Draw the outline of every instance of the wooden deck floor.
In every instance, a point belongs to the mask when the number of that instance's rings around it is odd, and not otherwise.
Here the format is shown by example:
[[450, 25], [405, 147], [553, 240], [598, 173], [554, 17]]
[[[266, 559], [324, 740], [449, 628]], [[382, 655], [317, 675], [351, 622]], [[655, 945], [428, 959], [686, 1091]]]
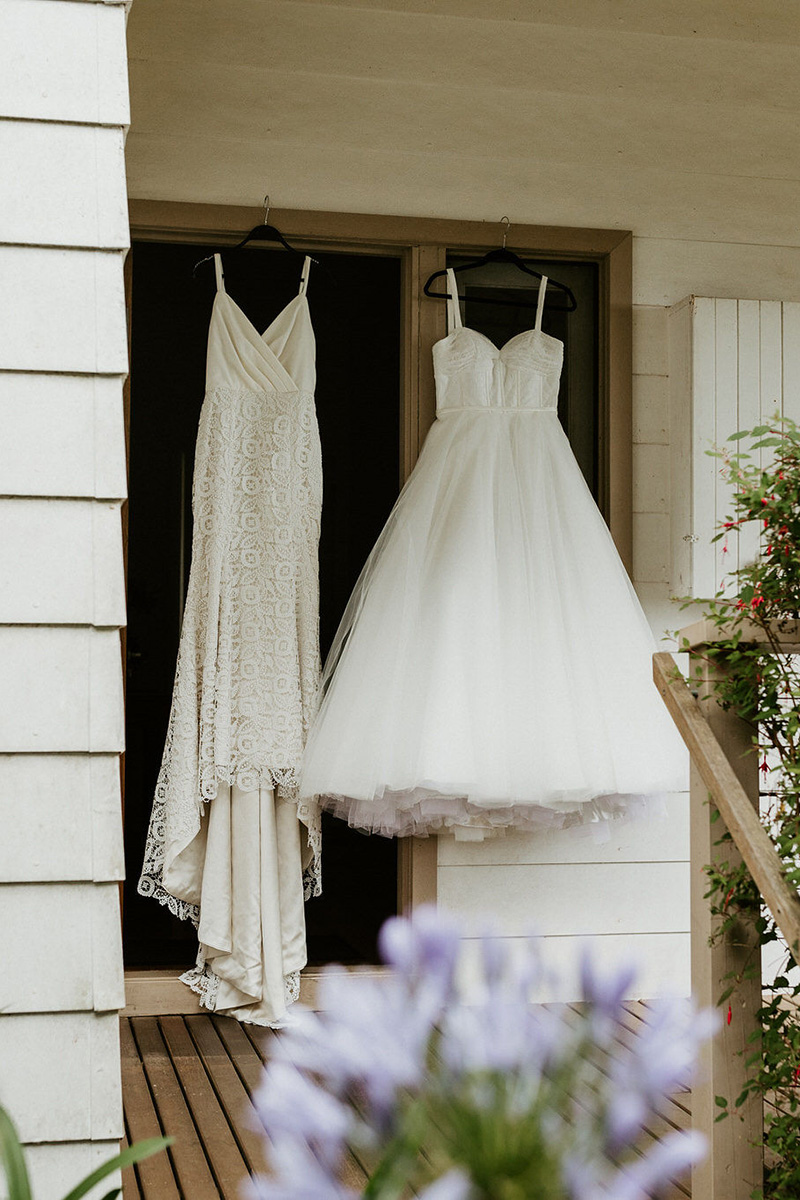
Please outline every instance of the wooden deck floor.
[[[260, 1139], [252, 1127], [253, 1112], [250, 1097], [260, 1078], [264, 1049], [275, 1034], [222, 1017], [207, 1015], [127, 1017], [121, 1020], [123, 1088], [126, 1136], [129, 1142], [168, 1133], [176, 1139], [169, 1151], [128, 1170], [123, 1178], [125, 1200], [241, 1200], [240, 1185], [248, 1175], [265, 1169]], [[642, 1148], [674, 1129], [687, 1128], [690, 1122], [690, 1093], [685, 1089], [674, 1096], [648, 1124]], [[629, 1046], [648, 1017], [647, 1003], [628, 1004], [618, 1036], [621, 1043]], [[343, 1181], [356, 1190], [365, 1183], [366, 1173], [360, 1161], [350, 1156]], [[660, 1196], [665, 1200], [683, 1200], [691, 1195], [688, 1181], [678, 1181]]]

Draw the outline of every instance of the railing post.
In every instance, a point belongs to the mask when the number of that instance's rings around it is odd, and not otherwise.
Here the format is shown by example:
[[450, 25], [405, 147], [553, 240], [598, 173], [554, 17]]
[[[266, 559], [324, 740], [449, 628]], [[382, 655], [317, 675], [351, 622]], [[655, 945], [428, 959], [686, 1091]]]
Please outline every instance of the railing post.
[[[732, 1109], [748, 1074], [744, 1061], [758, 1048], [749, 1038], [759, 1027], [755, 1014], [761, 1006], [761, 968], [757, 934], [750, 925], [738, 921], [714, 947], [708, 944], [717, 919], [711, 916], [705, 865], [721, 860], [736, 864], [742, 860], [732, 840], [716, 846], [726, 829], [721, 817], [713, 822], [708, 790], [693, 762], [690, 782], [691, 940], [692, 993], [700, 1007], [715, 1006], [726, 985], [725, 976], [755, 963], [755, 977], [739, 984], [730, 999], [730, 1023], [727, 1002], [721, 1006], [722, 1028], [703, 1051], [692, 1095], [692, 1125], [708, 1138], [709, 1155], [692, 1173], [692, 1194], [695, 1200], [749, 1200], [753, 1189], [763, 1184], [763, 1107], [760, 1095], [751, 1096], [741, 1108], [716, 1124], [720, 1111], [714, 1097], [724, 1096]], [[703, 712], [754, 807], [759, 808], [758, 756], [752, 751], [752, 729], [734, 714], [724, 711], [712, 698], [704, 701]], [[714, 668], [702, 662], [704, 673], [699, 682], [699, 695], [711, 694]], [[702, 661], [692, 656], [693, 670]]]

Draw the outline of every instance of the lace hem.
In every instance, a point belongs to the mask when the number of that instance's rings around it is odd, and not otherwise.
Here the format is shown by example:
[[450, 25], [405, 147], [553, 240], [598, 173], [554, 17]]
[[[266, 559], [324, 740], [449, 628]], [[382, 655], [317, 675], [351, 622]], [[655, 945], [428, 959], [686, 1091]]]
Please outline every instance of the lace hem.
[[167, 907], [172, 914], [182, 920], [190, 920], [196, 928], [199, 923], [200, 910], [198, 906], [182, 900], [174, 896], [164, 888], [159, 871], [158, 875], [142, 874], [137, 885], [137, 893], [145, 897], [152, 898], [163, 906]]
[[[219, 772], [221, 777], [217, 785], [237, 785], [245, 790], [241, 780], [247, 778], [250, 791], [265, 786], [273, 790], [277, 798], [296, 805], [298, 818], [305, 828], [310, 855], [310, 860], [303, 870], [303, 892], [305, 901], [322, 894], [321, 859], [322, 855], [321, 811], [314, 802], [297, 800], [298, 789], [295, 770], [269, 771], [265, 777], [246, 775], [238, 771], [228, 770]], [[166, 813], [166, 800], [157, 788], [152, 811], [142, 872], [136, 889], [140, 895], [154, 899], [179, 919], [190, 920], [196, 927], [199, 923], [199, 906], [183, 900], [169, 892], [163, 884]], [[209, 803], [213, 801], [204, 797], [202, 803]]]
[[[232, 1010], [217, 1009], [217, 1001], [220, 979], [208, 966], [197, 966], [180, 975], [180, 980], [198, 995], [201, 1005], [211, 1011], [219, 1011], [223, 1014]], [[300, 971], [288, 973], [284, 978], [284, 998], [287, 1009], [298, 1001], [300, 989]], [[284, 1027], [287, 1022], [286, 1016], [274, 1022], [250, 1016], [235, 1018], [245, 1023], [277, 1029]]]

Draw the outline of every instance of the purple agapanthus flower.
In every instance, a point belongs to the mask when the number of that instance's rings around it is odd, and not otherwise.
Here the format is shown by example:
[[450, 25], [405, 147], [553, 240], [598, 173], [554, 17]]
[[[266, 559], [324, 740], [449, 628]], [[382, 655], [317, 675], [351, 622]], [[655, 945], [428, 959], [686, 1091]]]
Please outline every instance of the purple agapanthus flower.
[[[655, 1103], [687, 1079], [701, 1042], [710, 1035], [712, 1021], [678, 1001], [652, 1005], [640, 1036], [626, 1052], [616, 1037], [624, 998], [632, 993], [632, 968], [602, 971], [585, 955], [580, 970], [585, 1006], [569, 1016], [531, 1002], [542, 973], [540, 943], [517, 944], [513, 955], [502, 938], [483, 938], [477, 957], [454, 919], [427, 907], [385, 924], [379, 941], [389, 969], [384, 978], [361, 977], [330, 967], [320, 987], [320, 1012], [300, 1010], [293, 1025], [281, 1032], [254, 1102], [268, 1137], [271, 1176], [251, 1182], [253, 1200], [354, 1200], [357, 1194], [341, 1182], [349, 1147], [373, 1163], [369, 1195], [376, 1200], [397, 1200], [412, 1185], [423, 1200], [486, 1200], [476, 1180], [484, 1177], [490, 1152], [492, 1178], [512, 1181], [515, 1195], [537, 1194], [546, 1178], [547, 1195], [565, 1200], [638, 1200], [697, 1161], [703, 1146], [696, 1136], [674, 1134], [637, 1159], [630, 1151]], [[600, 1074], [593, 1065], [598, 1057], [611, 1064]]]

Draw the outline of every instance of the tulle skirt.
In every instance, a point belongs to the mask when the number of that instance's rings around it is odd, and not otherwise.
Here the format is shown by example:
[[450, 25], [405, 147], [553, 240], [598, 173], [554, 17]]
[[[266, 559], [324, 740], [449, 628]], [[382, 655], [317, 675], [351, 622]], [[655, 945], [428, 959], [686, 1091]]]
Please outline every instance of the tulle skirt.
[[554, 412], [459, 409], [439, 417], [354, 590], [323, 672], [320, 706], [307, 743], [299, 788], [357, 828], [386, 835], [417, 835], [452, 826], [497, 827], [569, 824], [620, 815], [646, 796], [682, 788], [686, 755], [651, 678], [652, 635], [632, 586]]

